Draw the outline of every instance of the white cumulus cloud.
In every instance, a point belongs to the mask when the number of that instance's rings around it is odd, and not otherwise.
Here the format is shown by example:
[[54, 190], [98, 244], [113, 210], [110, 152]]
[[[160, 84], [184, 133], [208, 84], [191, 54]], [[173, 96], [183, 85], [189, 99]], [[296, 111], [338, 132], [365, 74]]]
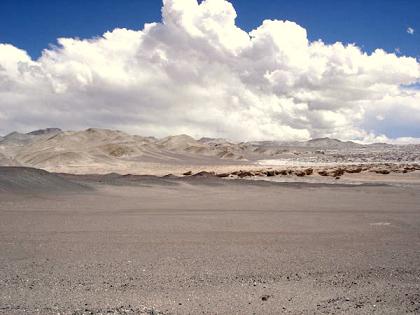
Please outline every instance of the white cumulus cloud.
[[8, 44], [0, 44], [0, 132], [4, 133], [13, 130], [27, 131], [48, 126], [56, 126], [68, 129], [91, 127], [115, 128], [137, 134], [163, 136], [170, 134], [187, 133], [193, 136], [227, 137], [236, 140], [276, 139], [285, 140], [327, 136], [344, 139], [369, 140], [402, 137], [420, 137], [420, 90], [406, 87], [420, 81], [420, 63], [414, 58], [400, 56], [378, 49], [369, 55], [354, 45], [326, 44], [321, 41], [309, 42], [306, 29], [291, 21], [267, 20], [260, 26], [248, 33], [235, 25], [236, 13], [232, 4], [225, 0], [204, 0], [200, 4], [195, 0], [164, 0], [161, 23], [146, 24], [142, 30], [116, 29], [92, 39], [59, 38], [57, 46], [44, 50], [40, 59], [32, 60], [26, 52]]

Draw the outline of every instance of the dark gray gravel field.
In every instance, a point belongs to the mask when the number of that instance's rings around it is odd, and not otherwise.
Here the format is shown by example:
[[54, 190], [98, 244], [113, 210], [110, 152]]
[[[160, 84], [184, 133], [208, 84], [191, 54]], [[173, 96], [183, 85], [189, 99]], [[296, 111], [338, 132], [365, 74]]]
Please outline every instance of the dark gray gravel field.
[[0, 314], [303, 314], [420, 314], [420, 188], [415, 185], [397, 186], [375, 185], [355, 186], [333, 185], [284, 184], [202, 179], [188, 181], [148, 180], [134, 184], [101, 183], [91, 178], [86, 184], [90, 189], [83, 190], [80, 182], [74, 185], [78, 189], [51, 192], [38, 190], [0, 191]]

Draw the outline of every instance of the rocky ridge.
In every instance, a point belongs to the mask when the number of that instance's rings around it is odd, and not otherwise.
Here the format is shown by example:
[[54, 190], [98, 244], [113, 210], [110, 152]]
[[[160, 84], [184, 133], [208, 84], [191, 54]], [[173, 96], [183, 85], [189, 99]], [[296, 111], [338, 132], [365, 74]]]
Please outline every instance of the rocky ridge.
[[217, 173], [215, 172], [201, 171], [197, 173], [190, 171], [183, 173], [183, 176], [204, 177], [236, 178], [270, 177], [281, 176], [295, 177], [315, 176], [332, 177], [337, 179], [346, 174], [371, 173], [385, 175], [393, 173], [400, 174], [410, 173], [416, 171], [420, 171], [420, 164], [398, 164], [384, 163], [386, 164], [342, 165], [331, 167], [327, 167], [307, 168], [303, 167], [273, 168], [264, 168], [249, 170], [239, 170], [231, 172]]

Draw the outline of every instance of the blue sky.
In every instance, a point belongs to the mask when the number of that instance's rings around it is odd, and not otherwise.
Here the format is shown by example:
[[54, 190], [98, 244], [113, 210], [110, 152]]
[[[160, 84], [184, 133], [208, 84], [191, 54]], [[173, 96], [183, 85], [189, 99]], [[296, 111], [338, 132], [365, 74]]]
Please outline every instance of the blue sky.
[[[0, 0], [0, 135], [14, 130], [27, 131], [53, 126], [68, 130], [76, 130], [92, 127], [117, 129], [131, 133], [161, 137], [177, 134], [228, 138], [234, 140], [301, 140], [326, 136], [339, 139], [372, 142], [391, 141], [397, 143], [420, 142], [420, 0], [231, 0], [233, 6], [225, 0], [207, 0], [199, 4], [194, 0], [166, 0], [165, 5], [159, 0]], [[166, 23], [160, 24], [162, 6]], [[60, 40], [60, 49], [56, 49], [57, 38], [68, 38]], [[43, 50], [49, 48], [48, 53], [39, 58]], [[144, 23], [159, 22], [145, 28]], [[245, 33], [254, 30], [251, 38]], [[234, 22], [235, 9], [238, 17]], [[324, 43], [314, 42], [320, 38]]]
[[[247, 0], [231, 0], [238, 14], [237, 25], [246, 30], [250, 30], [260, 25], [264, 19], [278, 19], [294, 21], [307, 29], [310, 40], [321, 39], [327, 43], [339, 41], [356, 44], [369, 52], [377, 48], [383, 48], [390, 53], [398, 48], [402, 55], [420, 58], [420, 0], [355, 0], [351, 1], [323, 0], [284, 0], [280, 1], [266, 0], [253, 1]], [[123, 27], [131, 29], [142, 29], [144, 22], [161, 21], [161, 1], [156, 0], [8, 0], [0, 0], [0, 42], [8, 43], [25, 50], [34, 58], [38, 57], [43, 49], [55, 43], [57, 37], [70, 37], [89, 38], [100, 35], [117, 27]], [[415, 31], [412, 35], [406, 31], [409, 27]]]

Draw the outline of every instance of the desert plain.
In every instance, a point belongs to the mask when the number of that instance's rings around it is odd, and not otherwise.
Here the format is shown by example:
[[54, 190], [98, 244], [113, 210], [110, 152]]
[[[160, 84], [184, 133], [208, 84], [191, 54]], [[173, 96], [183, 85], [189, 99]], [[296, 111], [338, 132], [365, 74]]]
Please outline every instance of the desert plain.
[[161, 139], [140, 138], [103, 130], [64, 132], [53, 129], [29, 134], [11, 134], [0, 141], [2, 164], [0, 174], [0, 314], [348, 314], [420, 314], [420, 177], [418, 145], [396, 146], [383, 144], [363, 145], [330, 139], [319, 139], [304, 143], [232, 143], [218, 139], [194, 139], [184, 136]]

